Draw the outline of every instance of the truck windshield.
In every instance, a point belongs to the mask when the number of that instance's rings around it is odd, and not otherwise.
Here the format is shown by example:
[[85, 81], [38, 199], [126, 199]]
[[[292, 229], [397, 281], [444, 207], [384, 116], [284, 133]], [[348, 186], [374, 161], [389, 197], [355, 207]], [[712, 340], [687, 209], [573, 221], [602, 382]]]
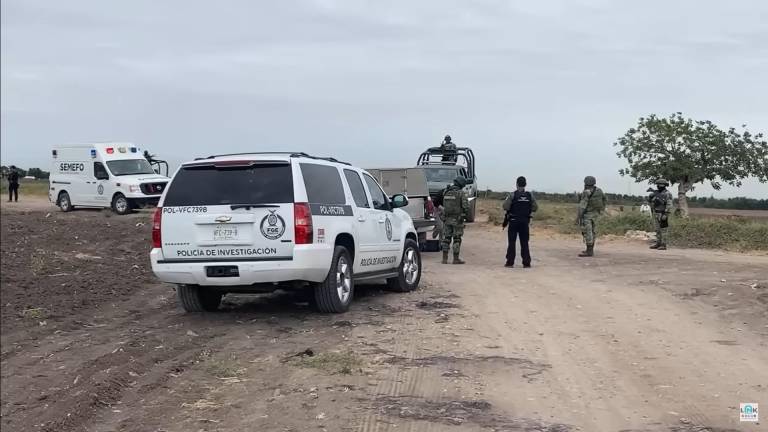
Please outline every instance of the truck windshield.
[[111, 173], [116, 176], [143, 174], [155, 174], [154, 170], [146, 159], [133, 159], [129, 160], [120, 160], [108, 161], [107, 165]]
[[432, 168], [428, 169], [425, 169], [426, 177], [429, 182], [452, 182], [456, 177], [460, 175], [460, 171], [456, 169], [448, 168]]

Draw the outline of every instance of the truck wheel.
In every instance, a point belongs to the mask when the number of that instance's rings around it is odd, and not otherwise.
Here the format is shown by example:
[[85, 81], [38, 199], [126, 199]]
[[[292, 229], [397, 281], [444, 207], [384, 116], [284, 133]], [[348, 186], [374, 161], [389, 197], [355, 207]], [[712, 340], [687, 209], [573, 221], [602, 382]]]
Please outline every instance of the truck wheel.
[[126, 197], [118, 192], [113, 198], [111, 205], [112, 209], [116, 214], [121, 215], [125, 215], [131, 212], [131, 207], [130, 203]]
[[314, 291], [317, 308], [320, 312], [327, 313], [339, 313], [347, 311], [352, 300], [354, 288], [353, 271], [353, 265], [349, 253], [345, 247], [341, 246], [336, 246], [334, 250], [333, 258], [330, 269], [325, 281], [316, 284]]
[[475, 221], [476, 213], [476, 204], [477, 200], [473, 200], [471, 205], [470, 206], [470, 211], [468, 215], [467, 216], [467, 222], [473, 222]]
[[419, 251], [422, 252], [426, 251], [427, 239], [427, 233], [425, 232], [423, 233], [419, 233], [418, 236], [418, 241]]
[[60, 208], [62, 212], [68, 212], [73, 210], [74, 206], [72, 205], [70, 197], [67, 192], [62, 192], [59, 194], [58, 201], [58, 205]]
[[223, 294], [219, 292], [211, 290], [207, 290], [198, 286], [188, 285], [178, 285], [176, 289], [179, 301], [186, 312], [212, 312], [218, 310]]
[[401, 265], [398, 270], [398, 276], [387, 280], [388, 287], [393, 290], [399, 292], [409, 292], [417, 288], [419, 284], [421, 275], [421, 258], [418, 244], [413, 239], [406, 239], [404, 249]]

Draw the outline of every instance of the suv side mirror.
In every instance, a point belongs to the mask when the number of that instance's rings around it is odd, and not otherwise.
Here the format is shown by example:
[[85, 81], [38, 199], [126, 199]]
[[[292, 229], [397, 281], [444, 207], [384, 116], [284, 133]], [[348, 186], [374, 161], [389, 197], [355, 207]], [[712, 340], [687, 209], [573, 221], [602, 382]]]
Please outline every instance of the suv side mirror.
[[408, 205], [408, 200], [406, 196], [402, 194], [397, 194], [392, 197], [392, 207], [395, 208], [399, 208], [404, 207]]

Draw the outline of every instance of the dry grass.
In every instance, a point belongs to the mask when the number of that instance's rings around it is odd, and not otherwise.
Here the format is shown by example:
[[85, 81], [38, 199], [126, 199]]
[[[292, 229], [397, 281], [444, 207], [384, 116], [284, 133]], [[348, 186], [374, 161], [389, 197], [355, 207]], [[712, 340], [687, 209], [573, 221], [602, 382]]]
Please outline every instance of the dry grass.
[[[48, 179], [42, 180], [26, 180], [22, 179], [20, 182], [19, 193], [19, 197], [26, 195], [48, 197], [49, 183]], [[2, 193], [2, 198], [7, 199], [8, 189], [8, 183], [3, 179], [0, 186], [0, 193]]]
[[[768, 250], [768, 220], [739, 217], [718, 217], [695, 216], [687, 219], [673, 217], [670, 221], [669, 237], [671, 245], [683, 247], [710, 248], [743, 251]], [[654, 231], [654, 227], [649, 215], [640, 213], [637, 208], [629, 207], [611, 206], [598, 221], [598, 233], [623, 236], [629, 231]], [[543, 202], [539, 201], [539, 210], [533, 217], [533, 228], [540, 227], [556, 230], [561, 233], [572, 234], [580, 234], [580, 229], [575, 222], [577, 212], [576, 204]], [[500, 225], [503, 220], [502, 200], [480, 200], [481, 213], [487, 213], [489, 223]]]

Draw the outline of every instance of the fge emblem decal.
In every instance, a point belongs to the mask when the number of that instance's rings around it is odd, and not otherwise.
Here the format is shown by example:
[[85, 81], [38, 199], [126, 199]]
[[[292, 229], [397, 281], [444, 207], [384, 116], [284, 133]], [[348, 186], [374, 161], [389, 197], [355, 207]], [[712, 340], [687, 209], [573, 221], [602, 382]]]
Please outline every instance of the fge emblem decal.
[[758, 403], [740, 403], [740, 421], [745, 422], [759, 422], [758, 411]]
[[265, 238], [272, 240], [279, 239], [284, 234], [286, 225], [284, 220], [281, 216], [276, 214], [276, 210], [269, 210], [269, 214], [263, 218], [260, 225], [261, 231]]
[[104, 188], [103, 184], [99, 184], [97, 188], [97, 192], [99, 195], [103, 195], [104, 192]]
[[393, 233], [392, 226], [390, 219], [390, 218], [387, 217], [385, 222], [385, 226], [386, 234], [388, 240], [391, 241]]

